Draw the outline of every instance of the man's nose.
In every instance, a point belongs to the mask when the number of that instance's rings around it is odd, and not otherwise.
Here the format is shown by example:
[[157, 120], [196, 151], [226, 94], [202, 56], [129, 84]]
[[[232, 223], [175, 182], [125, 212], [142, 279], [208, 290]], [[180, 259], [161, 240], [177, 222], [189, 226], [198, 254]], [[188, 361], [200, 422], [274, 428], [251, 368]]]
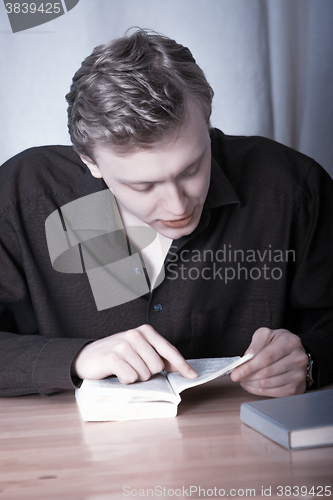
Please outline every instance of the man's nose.
[[176, 217], [180, 217], [184, 215], [189, 215], [186, 213], [188, 202], [186, 195], [184, 191], [180, 185], [175, 183], [171, 183], [165, 187], [163, 195], [164, 200], [163, 201], [163, 207], [167, 212]]

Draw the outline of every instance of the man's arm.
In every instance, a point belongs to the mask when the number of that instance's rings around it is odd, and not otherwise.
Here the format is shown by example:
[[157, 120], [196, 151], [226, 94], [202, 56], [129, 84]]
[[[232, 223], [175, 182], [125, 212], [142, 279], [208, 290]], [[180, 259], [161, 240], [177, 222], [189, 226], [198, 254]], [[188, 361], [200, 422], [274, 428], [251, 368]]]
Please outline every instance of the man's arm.
[[[76, 380], [72, 378], [76, 372], [74, 367], [78, 364], [81, 377], [88, 377], [87, 369], [100, 371], [99, 378], [115, 373], [125, 382], [136, 378], [145, 379], [162, 366], [178, 368], [186, 377], [189, 369], [184, 359], [174, 347], [149, 327], [141, 327], [96, 341], [96, 332], [84, 330], [81, 337], [78, 329], [72, 334], [72, 325], [70, 320], [64, 318], [62, 312], [68, 312], [66, 298], [62, 298], [61, 286], [51, 288], [51, 278], [44, 275], [50, 267], [49, 257], [45, 250], [44, 223], [46, 216], [54, 209], [52, 204], [45, 206], [45, 199], [41, 198], [41, 208], [38, 203], [40, 196], [27, 197], [23, 203], [7, 203], [0, 216], [1, 231], [0, 236], [0, 397], [13, 396], [35, 393], [52, 394], [64, 389], [74, 389]], [[6, 188], [6, 176], [11, 174], [10, 168], [2, 171], [2, 195]], [[55, 292], [59, 295], [65, 306], [56, 308]], [[52, 318], [48, 313], [54, 308]], [[77, 310], [73, 309], [73, 315], [78, 315]]]
[[288, 326], [296, 335], [285, 329], [271, 330], [267, 328], [259, 328], [254, 334], [250, 345], [246, 352], [254, 353], [254, 358], [243, 366], [235, 369], [231, 377], [235, 381], [239, 381], [247, 391], [258, 395], [271, 396], [287, 396], [304, 392], [306, 388], [306, 372], [308, 358], [303, 345], [308, 349], [314, 357], [316, 369], [316, 386], [322, 386], [333, 380], [332, 363], [333, 339], [333, 181], [321, 167], [313, 162], [304, 183], [300, 182], [299, 205], [295, 209], [295, 221], [292, 244], [296, 251], [295, 267], [291, 270], [290, 291], [286, 297], [287, 311], [292, 311], [293, 322]]
[[147, 380], [151, 375], [160, 371], [164, 368], [178, 370], [186, 377], [195, 377], [196, 374], [177, 350], [151, 327], [146, 325], [97, 340], [86, 338], [55, 338], [39, 335], [38, 328], [29, 290], [23, 270], [19, 264], [20, 257], [12, 228], [3, 223], [2, 227], [5, 231], [0, 236], [0, 326], [0, 396], [12, 396], [35, 393], [50, 394], [75, 387], [72, 377], [101, 379], [110, 375], [117, 375], [122, 382], [129, 383], [138, 380]]

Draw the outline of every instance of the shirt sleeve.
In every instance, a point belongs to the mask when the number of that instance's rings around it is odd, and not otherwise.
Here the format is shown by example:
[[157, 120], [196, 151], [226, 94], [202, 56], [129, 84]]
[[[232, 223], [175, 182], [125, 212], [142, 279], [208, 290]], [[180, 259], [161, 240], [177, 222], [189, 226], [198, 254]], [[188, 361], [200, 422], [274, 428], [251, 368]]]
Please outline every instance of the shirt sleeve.
[[8, 219], [2, 218], [1, 222], [0, 245], [0, 384], [0, 396], [12, 396], [36, 393], [49, 395], [58, 392], [63, 389], [74, 389], [75, 385], [71, 375], [71, 364], [77, 353], [93, 339], [81, 338], [50, 338], [39, 334], [38, 327], [30, 298], [28, 287], [21, 262], [19, 245], [12, 227]]
[[333, 381], [333, 365], [332, 361], [333, 349], [333, 181], [329, 176], [319, 165], [314, 162], [311, 167], [303, 187], [299, 205], [295, 218], [295, 230], [293, 235], [296, 251], [296, 263], [291, 289], [291, 304], [294, 320], [293, 330], [299, 334], [303, 344], [312, 355], [315, 363], [315, 380], [317, 387], [321, 386]]

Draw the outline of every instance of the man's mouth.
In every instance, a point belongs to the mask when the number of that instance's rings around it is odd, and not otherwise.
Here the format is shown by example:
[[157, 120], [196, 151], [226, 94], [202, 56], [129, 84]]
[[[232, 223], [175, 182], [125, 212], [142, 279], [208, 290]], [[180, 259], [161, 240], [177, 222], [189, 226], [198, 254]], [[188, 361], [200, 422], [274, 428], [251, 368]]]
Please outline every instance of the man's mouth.
[[161, 221], [163, 225], [164, 225], [171, 228], [180, 228], [184, 227], [189, 224], [193, 217], [194, 212], [193, 211], [190, 215], [184, 218], [171, 220], [167, 221], [168, 220], [163, 220]]

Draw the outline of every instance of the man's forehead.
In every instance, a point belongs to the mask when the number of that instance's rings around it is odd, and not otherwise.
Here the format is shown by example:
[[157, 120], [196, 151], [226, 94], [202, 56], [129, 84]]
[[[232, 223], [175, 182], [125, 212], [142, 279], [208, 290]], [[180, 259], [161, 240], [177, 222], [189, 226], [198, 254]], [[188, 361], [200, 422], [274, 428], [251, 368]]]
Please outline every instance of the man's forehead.
[[186, 123], [180, 130], [176, 130], [172, 135], [168, 134], [165, 138], [149, 147], [140, 147], [135, 150], [119, 152], [114, 148], [103, 145], [97, 145], [94, 151], [96, 164], [103, 177], [124, 182], [149, 183], [159, 182], [172, 177], [176, 177], [187, 168], [201, 158], [210, 146], [209, 128], [202, 111], [197, 104], [193, 103], [189, 108], [188, 119]]
[[184, 125], [180, 127], [177, 127], [172, 131], [152, 143], [142, 144], [140, 143], [121, 146], [120, 147], [105, 143], [97, 144], [93, 146], [94, 156], [96, 158], [103, 155], [114, 156], [121, 158], [128, 158], [133, 157], [136, 155], [141, 155], [152, 152], [163, 152], [167, 148], [171, 148], [180, 139], [186, 134], [187, 127]]
[[102, 148], [96, 156], [96, 161], [99, 167], [106, 170], [120, 182], [136, 183], [157, 182], [170, 175], [178, 175], [198, 162], [205, 153], [207, 145], [197, 143], [193, 142], [192, 147], [170, 143], [164, 147], [158, 147], [147, 150], [141, 150], [125, 155], [119, 155], [110, 149]]

